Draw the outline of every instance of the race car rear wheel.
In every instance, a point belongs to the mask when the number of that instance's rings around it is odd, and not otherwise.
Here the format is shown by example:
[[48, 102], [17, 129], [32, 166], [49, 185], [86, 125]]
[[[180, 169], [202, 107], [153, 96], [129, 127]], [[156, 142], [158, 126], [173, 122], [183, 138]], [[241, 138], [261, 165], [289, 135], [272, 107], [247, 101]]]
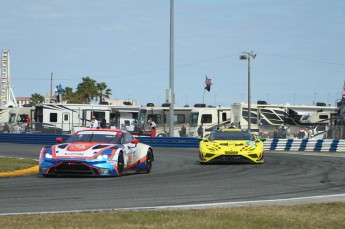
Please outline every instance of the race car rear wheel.
[[118, 176], [122, 176], [123, 175], [124, 165], [124, 159], [122, 154], [120, 154], [118, 158], [117, 168], [118, 170]]
[[150, 173], [151, 172], [153, 157], [153, 156], [152, 152], [149, 148], [147, 152], [146, 163], [146, 173]]

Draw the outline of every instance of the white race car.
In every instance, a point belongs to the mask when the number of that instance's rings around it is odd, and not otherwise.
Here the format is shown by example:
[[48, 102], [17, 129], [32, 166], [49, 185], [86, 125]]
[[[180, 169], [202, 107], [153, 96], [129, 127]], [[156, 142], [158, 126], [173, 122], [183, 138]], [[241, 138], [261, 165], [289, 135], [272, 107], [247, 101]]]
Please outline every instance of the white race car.
[[61, 138], [56, 138], [57, 144], [52, 146], [46, 146], [41, 150], [39, 160], [39, 174], [46, 176], [70, 175], [85, 176], [121, 176], [125, 174], [136, 173], [150, 173], [154, 156], [153, 148], [148, 145], [141, 143], [128, 132], [123, 130], [111, 129], [85, 129], [73, 134], [65, 141]]

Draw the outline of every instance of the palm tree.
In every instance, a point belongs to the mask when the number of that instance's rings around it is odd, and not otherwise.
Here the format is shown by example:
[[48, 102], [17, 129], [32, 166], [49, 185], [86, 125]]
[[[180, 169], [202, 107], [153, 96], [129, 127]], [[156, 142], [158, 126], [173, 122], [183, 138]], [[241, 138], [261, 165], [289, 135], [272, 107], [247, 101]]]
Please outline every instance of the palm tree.
[[87, 76], [82, 78], [82, 83], [78, 84], [76, 93], [79, 97], [81, 101], [85, 104], [86, 104], [90, 103], [93, 99], [97, 98], [98, 94], [98, 90], [96, 81]]
[[[99, 100], [100, 104], [102, 102], [104, 98], [109, 98], [111, 94], [111, 89], [107, 88], [108, 87], [106, 83], [104, 82], [100, 82], [102, 83], [97, 83], [98, 93]], [[103, 92], [104, 90], [104, 94]]]
[[32, 94], [30, 99], [32, 103], [33, 107], [34, 106], [38, 103], [42, 103], [44, 100], [45, 99], [44, 96], [41, 95], [37, 93], [33, 93], [35, 94]]
[[63, 89], [63, 97], [66, 102], [67, 100], [67, 103], [80, 103], [83, 101], [81, 101], [79, 96], [75, 93], [74, 93], [72, 88], [68, 87], [65, 87], [64, 91]]

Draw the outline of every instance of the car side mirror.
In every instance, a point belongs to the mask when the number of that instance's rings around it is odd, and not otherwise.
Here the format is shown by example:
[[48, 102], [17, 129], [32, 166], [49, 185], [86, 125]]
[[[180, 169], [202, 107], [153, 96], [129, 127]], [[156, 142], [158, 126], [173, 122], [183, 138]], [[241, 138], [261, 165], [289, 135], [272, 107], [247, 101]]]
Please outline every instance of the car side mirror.
[[132, 138], [131, 143], [136, 144], [140, 143], [139, 142], [139, 140], [137, 139], [133, 139]]
[[56, 138], [56, 143], [62, 143], [63, 142], [63, 138]]

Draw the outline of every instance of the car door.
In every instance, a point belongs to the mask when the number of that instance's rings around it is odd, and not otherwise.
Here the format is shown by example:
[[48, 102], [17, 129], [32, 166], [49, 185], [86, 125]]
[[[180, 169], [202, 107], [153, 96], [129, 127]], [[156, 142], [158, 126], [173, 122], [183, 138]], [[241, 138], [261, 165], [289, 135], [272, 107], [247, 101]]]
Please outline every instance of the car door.
[[123, 140], [122, 144], [124, 145], [125, 149], [125, 156], [127, 159], [127, 167], [128, 167], [136, 163], [138, 159], [137, 153], [137, 149], [136, 144], [131, 143], [131, 142], [133, 138], [130, 133], [123, 133]]

